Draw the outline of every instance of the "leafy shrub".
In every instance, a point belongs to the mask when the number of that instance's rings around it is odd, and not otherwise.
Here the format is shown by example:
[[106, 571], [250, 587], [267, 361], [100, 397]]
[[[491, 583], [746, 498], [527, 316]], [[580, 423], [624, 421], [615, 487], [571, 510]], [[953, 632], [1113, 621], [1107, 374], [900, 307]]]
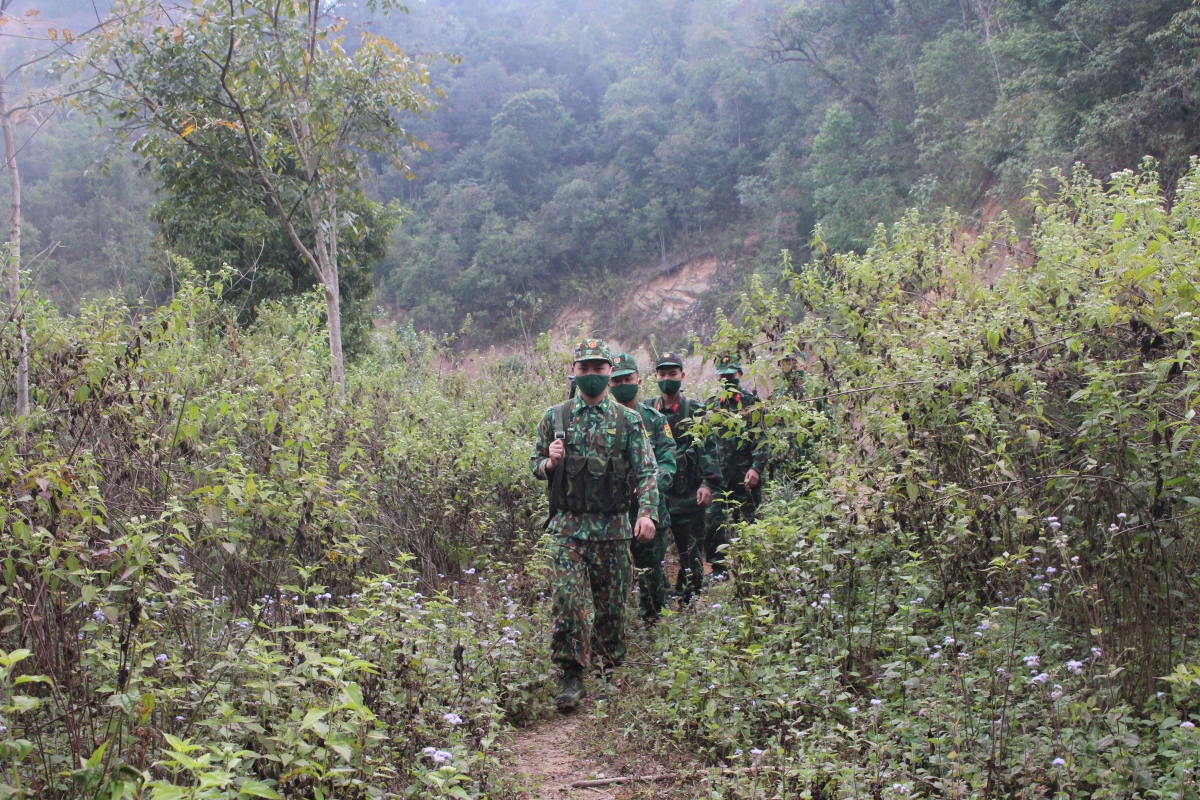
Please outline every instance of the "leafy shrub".
[[[532, 488], [526, 460], [533, 409], [544, 404], [549, 363], [532, 364], [511, 392], [429, 369], [433, 344], [399, 333], [384, 338], [359, 368], [346, 405], [337, 405], [327, 380], [320, 298], [309, 295], [293, 306], [264, 304], [252, 330], [239, 329], [218, 285], [185, 284], [170, 305], [135, 319], [120, 305], [91, 306], [71, 320], [40, 306], [32, 322], [36, 405], [29, 419], [0, 430], [0, 519], [3, 523], [0, 623], [0, 772], [4, 797], [256, 797], [503, 796], [491, 744], [502, 725], [530, 717], [542, 686], [544, 657], [530, 632], [544, 627], [531, 585], [505, 573], [500, 559], [519, 568], [536, 547], [541, 498]], [[14, 332], [5, 328], [3, 346], [12, 353]]]
[[[817, 397], [835, 404], [834, 429], [820, 429], [824, 461], [803, 486], [779, 489], [731, 547], [734, 566], [728, 592], [660, 640], [662, 669], [647, 676], [654, 722], [712, 762], [755, 767], [716, 781], [729, 796], [930, 796], [1195, 797], [1196, 715], [1197, 527], [1196, 397], [1197, 283], [1200, 279], [1200, 172], [1195, 168], [1169, 203], [1152, 171], [1116, 174], [1106, 187], [1080, 170], [1049, 199], [1035, 183], [1031, 198], [1039, 223], [1027, 243], [1004, 221], [975, 236], [953, 214], [935, 225], [908, 218], [862, 256], [828, 256], [790, 274], [787, 292], [754, 287], [711, 349], [743, 351], [752, 375], [772, 377], [774, 355], [803, 343], [810, 353], [805, 402], [779, 396], [765, 403], [761, 420], [778, 448], [818, 430]], [[1000, 258], [1008, 268], [991, 286], [985, 277]]]

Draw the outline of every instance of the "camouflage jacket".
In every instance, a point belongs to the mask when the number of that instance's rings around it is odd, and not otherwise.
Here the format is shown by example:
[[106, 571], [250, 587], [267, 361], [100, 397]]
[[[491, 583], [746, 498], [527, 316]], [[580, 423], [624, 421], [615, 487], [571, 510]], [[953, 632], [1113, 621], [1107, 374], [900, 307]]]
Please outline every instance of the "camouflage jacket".
[[667, 494], [668, 508], [677, 514], [688, 514], [702, 510], [696, 501], [696, 490], [702, 486], [714, 494], [721, 490], [722, 478], [714, 439], [695, 440], [689, 431], [695, 416], [704, 412], [705, 407], [700, 402], [680, 393], [676, 406], [664, 406], [661, 395], [649, 404], [667, 418], [676, 445], [676, 478]]
[[764, 433], [759, 397], [740, 384], [736, 390], [723, 393], [709, 399], [707, 405], [718, 417], [714, 433], [723, 479], [722, 489], [726, 491], [743, 489], [745, 473], [752, 468], [764, 476], [768, 457], [768, 443]]
[[665, 416], [646, 403], [637, 403], [637, 409], [640, 413], [647, 435], [652, 446], [657, 466], [657, 486], [659, 494], [657, 520], [659, 527], [669, 526], [670, 522], [668, 503], [668, 492], [673, 485], [676, 472], [676, 445], [671, 428]]
[[[622, 406], [606, 395], [596, 406], [588, 406], [581, 396], [572, 401], [570, 426], [566, 432], [566, 447], [569, 454], [605, 458], [615, 446], [617, 414], [626, 414], [625, 459], [632, 475], [632, 484], [639, 500], [638, 517], [656, 518], [659, 499], [654, 456], [639, 414]], [[578, 513], [560, 511], [548, 523], [547, 530], [558, 536], [581, 539], [606, 540], [633, 538], [628, 514]], [[538, 479], [548, 480], [545, 467], [555, 432], [553, 407], [546, 411], [539, 424], [530, 462], [533, 473]]]

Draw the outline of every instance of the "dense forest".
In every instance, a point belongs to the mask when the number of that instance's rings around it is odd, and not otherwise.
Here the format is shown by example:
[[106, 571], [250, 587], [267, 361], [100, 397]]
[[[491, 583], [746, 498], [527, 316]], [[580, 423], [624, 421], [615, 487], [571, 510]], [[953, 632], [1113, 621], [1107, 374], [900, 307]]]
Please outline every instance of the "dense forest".
[[830, 249], [864, 250], [879, 223], [889, 224], [912, 206], [936, 215], [945, 207], [992, 217], [1000, 207], [1018, 211], [1033, 169], [1067, 168], [1078, 159], [1103, 176], [1154, 155], [1169, 182], [1182, 174], [1197, 143], [1196, 11], [1190, 2], [1050, 2], [938, 0], [769, 3], [749, 2], [518, 2], [501, 5], [456, 1], [415, 5], [396, 35], [417, 47], [460, 54], [463, 61], [434, 72], [447, 95], [446, 108], [416, 129], [431, 146], [410, 184], [380, 183], [380, 197], [398, 196], [416, 212], [401, 226], [377, 278], [381, 298], [410, 312], [420, 327], [453, 331], [467, 313], [486, 329], [508, 330], [516, 313], [538, 319], [564, 297], [589, 286], [619, 292], [621, 284], [607, 281], [676, 250], [723, 253], [750, 267], [767, 270], [781, 248], [805, 254], [816, 224]]
[[[456, 331], [470, 314], [475, 341], [539, 328], [580, 291], [593, 304], [621, 294], [631, 273], [675, 254], [716, 254], [749, 272], [773, 269], [780, 248], [804, 256], [818, 224], [825, 247], [862, 252], [880, 224], [891, 224], [912, 206], [936, 217], [945, 206], [982, 220], [1005, 208], [1028, 221], [1024, 198], [1032, 171], [1082, 162], [1099, 176], [1136, 165], [1149, 154], [1169, 185], [1185, 171], [1197, 144], [1197, 10], [1186, 0], [1139, 3], [934, 0], [770, 3], [710, 1], [585, 3], [520, 0], [504, 4], [440, 0], [369, 18], [371, 28], [415, 52], [447, 55], [431, 67], [441, 106], [409, 126], [427, 148], [412, 151], [408, 176], [375, 161], [358, 208], [370, 221], [358, 255], [346, 271], [349, 325], [361, 332], [374, 307], [439, 333]], [[162, 298], [164, 265], [148, 245], [155, 237], [208, 271], [225, 262], [257, 279], [238, 285], [250, 312], [260, 299], [306, 290], [312, 284], [267, 215], [228, 215], [160, 192], [173, 178], [152, 172], [139, 179], [118, 146], [78, 119], [54, 119], [28, 145], [29, 190], [39, 196], [26, 213], [42, 247], [59, 242], [41, 283], [65, 310], [105, 290]], [[110, 253], [99, 276], [84, 267], [97, 252]]]

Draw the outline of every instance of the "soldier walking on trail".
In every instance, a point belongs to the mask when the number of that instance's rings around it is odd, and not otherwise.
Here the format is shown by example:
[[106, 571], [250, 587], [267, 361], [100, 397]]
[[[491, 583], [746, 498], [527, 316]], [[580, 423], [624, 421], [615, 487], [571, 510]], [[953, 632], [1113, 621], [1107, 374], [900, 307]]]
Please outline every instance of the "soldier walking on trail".
[[[621, 664], [626, 653], [625, 610], [631, 579], [630, 539], [653, 541], [658, 503], [655, 461], [639, 415], [607, 397], [613, 362], [605, 342], [589, 338], [574, 349], [573, 374], [581, 396], [547, 410], [539, 424], [530, 465], [535, 476], [549, 481], [550, 517], [547, 522], [553, 623], [551, 643], [552, 658], [563, 670], [562, 688], [556, 700], [559, 710], [573, 709], [586, 695], [582, 676], [587, 659], [587, 595], [590, 591], [593, 610], [591, 648], [606, 684], [611, 682], [612, 670]], [[637, 494], [638, 510], [632, 531], [628, 515], [633, 492]]]
[[[723, 495], [707, 509], [705, 554], [715, 577], [723, 576], [726, 570], [724, 553], [719, 549], [728, 542], [728, 528], [739, 521], [752, 522], [762, 496], [761, 477], [765, 469], [768, 455], [767, 442], [762, 430], [762, 422], [754, 407], [759, 403], [758, 397], [739, 382], [743, 374], [741, 362], [733, 356], [726, 355], [718, 359], [716, 372], [722, 383], [722, 390], [706, 404], [717, 416], [715, 436], [723, 478]], [[723, 425], [722, 416], [726, 417], [727, 423]]]
[[690, 433], [694, 418], [703, 412], [705, 406], [698, 400], [685, 396], [682, 386], [686, 376], [681, 355], [669, 351], [660, 355], [655, 364], [657, 382], [660, 393], [651, 406], [666, 417], [676, 445], [676, 476], [666, 495], [673, 536], [679, 556], [679, 569], [675, 583], [675, 593], [684, 605], [701, 590], [703, 578], [703, 549], [706, 536], [705, 508], [722, 485], [714, 441], [697, 439]]
[[[676, 471], [676, 446], [666, 417], [648, 405], [637, 401], [641, 383], [637, 362], [631, 355], [623, 353], [615, 357], [609, 390], [614, 399], [626, 407], [639, 413], [653, 450], [657, 466], [657, 485], [659, 493], [656, 534], [653, 540], [644, 543], [635, 539], [631, 543], [633, 565], [638, 574], [639, 600], [639, 616], [650, 625], [657, 621], [666, 602], [667, 589], [664, 565], [670, 521], [666, 493], [672, 485]], [[638, 512], [638, 501], [636, 497], [630, 507], [631, 518], [635, 519]]]

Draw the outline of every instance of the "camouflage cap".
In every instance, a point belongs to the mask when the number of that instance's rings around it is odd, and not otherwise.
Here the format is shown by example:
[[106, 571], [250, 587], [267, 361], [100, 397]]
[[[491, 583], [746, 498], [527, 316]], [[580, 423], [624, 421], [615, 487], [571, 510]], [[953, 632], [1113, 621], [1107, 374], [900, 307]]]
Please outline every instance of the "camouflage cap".
[[663, 352], [657, 359], [655, 363], [655, 369], [674, 366], [683, 368], [684, 364], [682, 354], [674, 352]]
[[721, 375], [735, 374], [742, 371], [742, 365], [740, 361], [737, 357], [729, 355], [723, 355], [718, 358], [716, 362], [716, 374]]
[[631, 374], [635, 374], [639, 373], [639, 368], [637, 362], [632, 355], [625, 353], [621, 353], [613, 358], [613, 370], [610, 376], [615, 377]]
[[588, 339], [578, 343], [575, 348], [573, 354], [573, 362], [577, 362], [593, 360], [601, 360], [613, 364], [613, 359], [607, 345], [603, 340], [595, 339]]

